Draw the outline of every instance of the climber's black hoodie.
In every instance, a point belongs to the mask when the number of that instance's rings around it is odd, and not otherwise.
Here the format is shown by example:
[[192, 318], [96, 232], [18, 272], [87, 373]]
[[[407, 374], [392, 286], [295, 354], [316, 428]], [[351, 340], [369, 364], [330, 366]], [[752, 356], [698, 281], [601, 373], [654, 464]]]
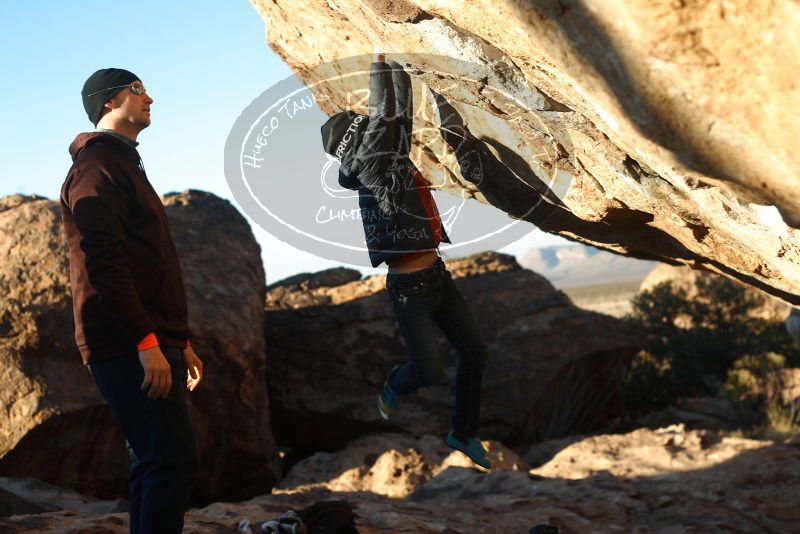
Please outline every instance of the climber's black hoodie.
[[411, 77], [397, 63], [373, 62], [370, 71], [369, 122], [357, 144], [341, 162], [338, 179], [341, 186], [359, 192], [359, 204], [368, 253], [373, 267], [400, 257], [404, 257], [436, 249], [440, 242], [451, 242], [443, 226], [428, 184], [409, 157], [413, 116]]
[[75, 328], [75, 339], [86, 364], [118, 357], [137, 355], [137, 343], [154, 331], [161, 346], [185, 347], [190, 334], [187, 322], [187, 308], [182, 273], [162, 202], [146, 177], [137, 149], [104, 132], [80, 133], [69, 148], [73, 163], [61, 189], [60, 204], [68, 250]]

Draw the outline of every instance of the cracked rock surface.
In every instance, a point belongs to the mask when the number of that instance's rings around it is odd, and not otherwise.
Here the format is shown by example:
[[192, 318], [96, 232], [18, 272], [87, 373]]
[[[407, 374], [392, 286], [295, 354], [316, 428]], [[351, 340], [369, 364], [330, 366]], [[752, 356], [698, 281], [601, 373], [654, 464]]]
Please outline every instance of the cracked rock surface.
[[[800, 4], [794, 2], [659, 0], [644, 3], [590, 0], [531, 1], [527, 0], [480, 0], [468, 3], [452, 0], [250, 0], [265, 22], [268, 43], [315, 93], [322, 108], [330, 114], [348, 108], [351, 96], [367, 89], [367, 76], [336, 77], [343, 73], [367, 69], [375, 46], [405, 66], [414, 79], [417, 107], [414, 159], [426, 177], [448, 175], [447, 189], [456, 194], [460, 190], [553, 233], [622, 254], [713, 271], [743, 281], [795, 304], [800, 304], [800, 248], [797, 229], [800, 222], [800, 153], [793, 148], [800, 133], [800, 89], [794, 73], [800, 69]], [[514, 174], [503, 177], [492, 192], [465, 181], [456, 167], [445, 173], [451, 155], [436, 133], [430, 97], [423, 83], [448, 99], [471, 130]]]
[[[298, 465], [287, 479], [299, 485], [238, 503], [217, 503], [187, 512], [185, 532], [200, 533], [231, 532], [245, 516], [253, 524], [326, 499], [345, 499], [353, 506], [359, 532], [467, 533], [471, 532], [502, 533], [526, 532], [539, 523], [555, 524], [563, 534], [583, 534], [589, 532], [698, 532], [773, 533], [794, 532], [800, 519], [795, 488], [800, 484], [800, 465], [797, 439], [772, 442], [722, 436], [712, 432], [686, 430], [681, 424], [652, 430], [640, 429], [627, 434], [572, 438], [569, 442], [542, 444], [558, 451], [546, 464], [528, 471], [517, 459], [489, 473], [464, 466], [461, 458], [441, 453], [428, 436], [417, 441], [399, 435], [376, 435], [357, 442], [343, 451]], [[19, 532], [129, 532], [125, 513], [107, 513], [114, 503], [74, 503], [74, 496], [61, 497], [58, 490], [19, 493], [17, 482], [0, 479], [0, 505], [6, 502], [2, 490], [16, 491], [30, 502], [27, 509], [45, 502], [62, 502], [64, 510], [41, 513], [26, 511], [12, 518], [0, 519], [0, 527]], [[353, 469], [367, 476], [353, 478]], [[302, 486], [313, 481], [316, 489]]]

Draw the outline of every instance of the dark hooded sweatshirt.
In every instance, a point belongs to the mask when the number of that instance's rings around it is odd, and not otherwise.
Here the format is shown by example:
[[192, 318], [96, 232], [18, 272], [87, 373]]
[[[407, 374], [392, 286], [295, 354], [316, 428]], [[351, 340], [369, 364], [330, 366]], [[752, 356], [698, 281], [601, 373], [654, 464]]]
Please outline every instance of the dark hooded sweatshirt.
[[413, 96], [410, 76], [397, 63], [373, 62], [370, 69], [369, 122], [356, 147], [343, 158], [339, 171], [339, 185], [359, 192], [359, 204], [368, 252], [373, 267], [400, 258], [404, 260], [424, 252], [436, 249], [441, 242], [451, 242], [443, 226], [428, 184], [410, 159], [411, 135], [413, 123]]
[[182, 273], [162, 202], [147, 178], [137, 150], [123, 141], [103, 132], [80, 133], [69, 148], [73, 163], [61, 189], [60, 205], [68, 249], [76, 342], [86, 364], [121, 357], [138, 355], [137, 343], [154, 331], [161, 346], [185, 347], [190, 334], [187, 321], [187, 308]]

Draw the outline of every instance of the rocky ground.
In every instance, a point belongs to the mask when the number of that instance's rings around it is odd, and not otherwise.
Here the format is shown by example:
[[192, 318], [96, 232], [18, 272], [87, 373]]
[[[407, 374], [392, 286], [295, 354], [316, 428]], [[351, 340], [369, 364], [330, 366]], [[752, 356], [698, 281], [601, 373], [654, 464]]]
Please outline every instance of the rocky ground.
[[[563, 533], [618, 532], [796, 532], [800, 521], [800, 441], [797, 437], [776, 442], [730, 437], [675, 425], [659, 429], [640, 429], [627, 434], [603, 435], [541, 443], [521, 457], [497, 443], [488, 443], [498, 467], [489, 472], [468, 466], [460, 453], [448, 453], [433, 436], [417, 438], [394, 434], [363, 437], [338, 453], [320, 453], [296, 465], [278, 489], [245, 502], [215, 504], [188, 512], [185, 532], [200, 533], [233, 532], [244, 517], [255, 523], [320, 500], [345, 499], [354, 507], [360, 532], [464, 533], [469, 532], [525, 533], [540, 522], [558, 526]], [[127, 515], [116, 511], [122, 503], [93, 501], [41, 484], [31, 488], [14, 479], [1, 479], [0, 495], [7, 514], [27, 505], [27, 513], [0, 520], [0, 532], [127, 532]], [[65, 509], [50, 512], [55, 502]], [[8, 494], [18, 496], [10, 505]]]

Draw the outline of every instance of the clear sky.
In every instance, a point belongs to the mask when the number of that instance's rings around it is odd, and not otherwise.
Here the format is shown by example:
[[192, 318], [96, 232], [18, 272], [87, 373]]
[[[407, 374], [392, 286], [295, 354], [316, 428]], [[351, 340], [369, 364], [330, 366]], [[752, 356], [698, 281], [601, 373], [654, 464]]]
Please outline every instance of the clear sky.
[[[79, 93], [86, 78], [98, 68], [121, 67], [138, 74], [153, 99], [151, 126], [140, 134], [138, 148], [155, 189], [161, 194], [188, 189], [206, 190], [234, 202], [223, 173], [223, 148], [232, 124], [248, 104], [271, 85], [291, 75], [289, 69], [265, 42], [265, 24], [247, 0], [186, 0], [122, 2], [83, 1], [79, 2], [6, 0], [0, 4], [0, 74], [2, 82], [0, 145], [0, 197], [15, 193], [36, 194], [56, 200], [71, 161], [66, 149], [77, 133], [93, 129], [83, 109]], [[274, 238], [248, 219], [260, 244], [269, 284], [290, 275], [341, 265], [297, 249]], [[533, 228], [530, 235], [500, 250], [520, 256], [531, 247], [569, 243]], [[321, 150], [317, 139], [309, 140], [309, 150]], [[353, 266], [366, 274], [385, 272]]]

